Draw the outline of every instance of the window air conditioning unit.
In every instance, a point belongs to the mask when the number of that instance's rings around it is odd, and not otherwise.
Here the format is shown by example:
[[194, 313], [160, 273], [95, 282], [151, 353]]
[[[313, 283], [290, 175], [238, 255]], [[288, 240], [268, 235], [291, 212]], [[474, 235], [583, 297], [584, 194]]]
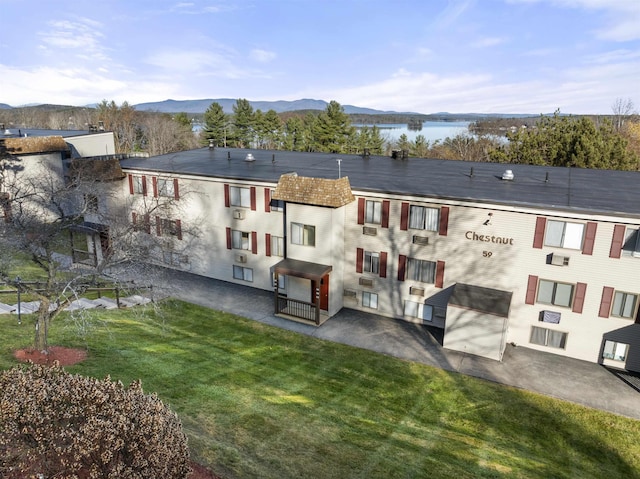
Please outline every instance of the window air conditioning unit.
[[424, 236], [413, 235], [413, 243], [419, 245], [425, 245], [425, 246], [429, 244], [429, 238]]
[[364, 228], [363, 226], [363, 234], [366, 235], [376, 236], [377, 234], [377, 228], [373, 227], [369, 227], [365, 226]]
[[569, 264], [570, 257], [566, 256], [562, 256], [555, 253], [554, 252], [551, 256], [551, 264], [553, 265], [564, 266], [568, 266]]
[[556, 324], [559, 324], [561, 319], [561, 314], [562, 313], [554, 311], [544, 310], [540, 312], [539, 317], [539, 321], [544, 322]]
[[411, 295], [420, 296], [424, 296], [425, 292], [424, 288], [414, 287], [410, 287], [410, 293]]
[[235, 262], [240, 263], [246, 263], [247, 259], [247, 256], [244, 254], [239, 254], [235, 255]]
[[245, 218], [245, 211], [243, 210], [234, 210], [233, 213], [233, 218], [236, 219], [240, 219], [240, 220]]
[[343, 293], [343, 296], [347, 298], [351, 298], [355, 299], [357, 296], [357, 292], [353, 290], [349, 290], [345, 289]]
[[370, 287], [374, 286], [373, 285], [373, 279], [365, 278], [361, 278], [363, 277], [359, 278], [359, 285]]

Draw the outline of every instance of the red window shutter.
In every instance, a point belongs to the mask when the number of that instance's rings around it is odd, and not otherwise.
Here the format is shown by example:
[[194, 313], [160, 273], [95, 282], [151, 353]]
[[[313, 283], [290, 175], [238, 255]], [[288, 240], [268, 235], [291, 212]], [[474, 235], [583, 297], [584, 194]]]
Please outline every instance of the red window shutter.
[[135, 194], [134, 193], [134, 190], [133, 175], [129, 174], [128, 176], [129, 190], [131, 195]]
[[361, 225], [364, 224], [365, 216], [365, 199], [363, 198], [359, 198], [358, 201], [357, 222], [357, 223]]
[[178, 179], [176, 178], [177, 179], [173, 179], [174, 187], [174, 197], [177, 201], [180, 198], [179, 189]]
[[356, 261], [356, 272], [358, 273], [362, 273], [363, 271], [363, 266], [364, 250], [361, 248], [357, 248]]
[[182, 240], [182, 235], [181, 220], [179, 219], [177, 220], [176, 221], [177, 239], [180, 240]]
[[390, 227], [389, 226], [389, 221], [390, 201], [385, 199], [382, 203], [382, 210], [381, 227], [386, 228]]
[[230, 227], [226, 227], [226, 237], [227, 249], [232, 249], [232, 236], [231, 229]]
[[158, 190], [157, 181], [157, 177], [152, 177], [152, 187], [153, 195], [154, 197], [158, 197]]
[[572, 311], [578, 313], [582, 313], [583, 309], [584, 301], [586, 293], [587, 284], [578, 282], [576, 285], [576, 289], [574, 297]]
[[256, 189], [255, 187], [251, 187], [250, 190], [250, 194], [251, 210], [254, 211], [256, 210]]
[[156, 216], [156, 232], [158, 236], [161, 236], [162, 234], [161, 220], [159, 216]]
[[271, 200], [271, 197], [270, 188], [265, 188], [264, 191], [264, 208], [265, 212], [270, 212], [271, 210], [270, 204]]
[[405, 202], [403, 202], [401, 206], [401, 210], [400, 229], [403, 230], [407, 230], [408, 228], [409, 205], [409, 203]]
[[444, 279], [445, 263], [444, 261], [437, 261], [436, 265], [435, 286], [435, 287], [442, 288], [444, 283]]
[[225, 207], [230, 207], [230, 187], [228, 184], [224, 184], [224, 197]]
[[624, 225], [615, 225], [614, 228], [612, 241], [610, 251], [609, 257], [614, 258], [620, 258], [623, 246], [625, 234], [625, 229], [626, 229]]
[[533, 244], [533, 248], [540, 249], [543, 247], [545, 227], [546, 227], [546, 218], [542, 217], [537, 217], [536, 222]]
[[150, 234], [151, 232], [151, 227], [150, 216], [148, 213], [144, 215], [144, 220], [145, 230], [147, 234]]
[[132, 212], [132, 223], [135, 227], [136, 226], [137, 220], [137, 214], [136, 212]]
[[529, 275], [526, 294], [525, 303], [530, 305], [535, 304], [538, 280], [538, 276], [533, 275]]
[[[267, 233], [265, 235], [265, 253], [267, 257], [271, 256], [271, 235]], [[264, 190], [267, 191], [269, 190]]]
[[142, 176], [142, 183], [143, 195], [146, 196], [147, 196], [147, 180], [146, 176]]
[[599, 317], [608, 318], [610, 314], [611, 306], [614, 292], [614, 288], [605, 286], [603, 289], [602, 295], [599, 312]]
[[257, 232], [253, 231], [251, 233], [251, 240], [252, 254], [256, 254], [258, 253], [258, 249]]
[[406, 255], [399, 255], [397, 280], [401, 281], [405, 280], [406, 269], [407, 257]]
[[589, 255], [593, 255], [593, 250], [596, 234], [597, 227], [597, 223], [593, 222], [588, 222], [586, 226], [585, 236], [583, 244], [582, 254]]
[[381, 252], [380, 255], [380, 259], [379, 272], [380, 270], [379, 276], [382, 278], [386, 278], [387, 274], [387, 253], [385, 252]]
[[447, 235], [448, 227], [449, 211], [449, 207], [441, 207], [440, 212], [440, 214], [439, 235], [445, 236]]

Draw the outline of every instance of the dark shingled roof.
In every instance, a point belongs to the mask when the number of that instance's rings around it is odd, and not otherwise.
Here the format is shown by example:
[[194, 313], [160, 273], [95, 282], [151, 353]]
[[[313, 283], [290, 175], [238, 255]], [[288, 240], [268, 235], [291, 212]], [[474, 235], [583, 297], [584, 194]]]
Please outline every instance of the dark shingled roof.
[[452, 294], [449, 299], [449, 304], [467, 309], [470, 309], [506, 318], [508, 317], [512, 293], [499, 290], [460, 283], [456, 283]]
[[[172, 174], [207, 176], [232, 180], [278, 182], [281, 175], [293, 172], [305, 177], [338, 179], [340, 166], [342, 176], [348, 176], [352, 189], [387, 194], [413, 195], [428, 198], [531, 207], [590, 214], [604, 214], [640, 218], [640, 172], [518, 165], [415, 158], [400, 159], [378, 156], [367, 158], [355, 155], [218, 148], [214, 149], [204, 148], [143, 159], [126, 159], [121, 162], [123, 168]], [[501, 180], [505, 169], [513, 170], [514, 180]], [[256, 160], [249, 162], [243, 160], [250, 151]], [[338, 166], [337, 158], [342, 160]]]

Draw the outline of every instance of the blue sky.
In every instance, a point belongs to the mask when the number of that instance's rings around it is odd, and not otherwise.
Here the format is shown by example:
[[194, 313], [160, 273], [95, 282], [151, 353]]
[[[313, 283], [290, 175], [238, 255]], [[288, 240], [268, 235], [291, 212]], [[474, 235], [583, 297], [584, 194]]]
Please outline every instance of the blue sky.
[[106, 100], [133, 104], [167, 99], [244, 98], [251, 100], [290, 100], [310, 98], [384, 110], [421, 112], [546, 113], [560, 109], [564, 114], [609, 113], [616, 99], [631, 99], [637, 107], [640, 102], [640, 0], [212, 0], [176, 1], [154, 0], [0, 0], [0, 102], [16, 106], [33, 103], [84, 105]]

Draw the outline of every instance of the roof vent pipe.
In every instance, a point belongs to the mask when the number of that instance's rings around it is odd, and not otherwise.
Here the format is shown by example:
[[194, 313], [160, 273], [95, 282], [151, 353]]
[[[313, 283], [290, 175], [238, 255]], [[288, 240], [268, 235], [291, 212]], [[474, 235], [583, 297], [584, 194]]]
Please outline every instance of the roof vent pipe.
[[508, 169], [509, 170], [505, 170], [502, 176], [502, 180], [507, 180], [511, 181], [514, 180], [514, 175], [512, 170]]
[[545, 180], [545, 183], [549, 182], [549, 172], [546, 172], [545, 178], [544, 182]]

